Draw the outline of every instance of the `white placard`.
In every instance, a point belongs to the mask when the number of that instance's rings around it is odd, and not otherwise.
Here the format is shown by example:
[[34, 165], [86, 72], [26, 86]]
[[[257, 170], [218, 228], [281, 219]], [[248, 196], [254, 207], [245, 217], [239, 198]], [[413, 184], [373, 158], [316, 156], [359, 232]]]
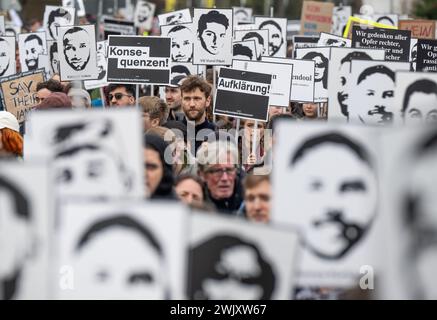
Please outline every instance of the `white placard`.
[[258, 29], [267, 29], [269, 32], [269, 42], [268, 40], [269, 48], [269, 56], [274, 57], [280, 57], [285, 58], [287, 51], [287, 40], [286, 36], [287, 30], [287, 18], [255, 17], [255, 24]]

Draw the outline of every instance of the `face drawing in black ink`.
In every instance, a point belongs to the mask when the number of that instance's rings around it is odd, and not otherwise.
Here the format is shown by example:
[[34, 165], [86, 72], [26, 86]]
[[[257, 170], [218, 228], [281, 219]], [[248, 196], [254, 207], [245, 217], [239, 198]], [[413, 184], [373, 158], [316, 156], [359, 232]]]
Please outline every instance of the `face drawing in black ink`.
[[201, 15], [199, 19], [198, 26], [197, 35], [200, 41], [202, 48], [210, 54], [215, 55], [221, 54], [221, 50], [224, 46], [226, 41], [226, 34], [229, 27], [229, 21], [226, 15], [222, 14], [215, 10], [211, 10], [206, 14]]
[[90, 59], [91, 48], [91, 44], [88, 32], [84, 29], [80, 27], [73, 27], [64, 34], [63, 39], [64, 52], [65, 59], [67, 63], [72, 69], [77, 71], [84, 70], [87, 66]]

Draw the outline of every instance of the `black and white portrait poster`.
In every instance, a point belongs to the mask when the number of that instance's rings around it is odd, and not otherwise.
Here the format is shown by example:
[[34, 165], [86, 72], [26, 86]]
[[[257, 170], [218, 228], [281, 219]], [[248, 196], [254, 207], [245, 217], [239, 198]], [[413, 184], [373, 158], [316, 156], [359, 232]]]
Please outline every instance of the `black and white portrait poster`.
[[339, 36], [343, 36], [349, 17], [352, 16], [352, 7], [350, 6], [337, 6], [333, 8], [332, 25], [332, 27], [331, 32], [336, 35]]
[[62, 0], [62, 5], [65, 9], [65, 7], [69, 7], [76, 8], [77, 10], [77, 16], [79, 17], [83, 17], [86, 15], [85, 8], [83, 0]]
[[103, 87], [107, 85], [107, 53], [108, 41], [107, 40], [103, 41], [97, 41], [97, 53], [96, 58], [98, 71], [98, 75], [97, 80], [93, 80], [85, 81], [84, 85], [87, 90]]
[[392, 125], [400, 115], [400, 106], [395, 103], [395, 99], [396, 79], [395, 75], [396, 71], [409, 71], [410, 67], [409, 62], [374, 61], [358, 60], [352, 60], [351, 65], [351, 83], [349, 87], [350, 100], [350, 104], [348, 108], [349, 116], [349, 122], [352, 123], [383, 126]]
[[397, 118], [399, 124], [422, 126], [428, 124], [433, 125], [437, 125], [437, 73], [423, 72], [396, 72], [395, 104], [400, 110], [400, 117]]
[[4, 77], [12, 75], [16, 73], [16, 59], [15, 61], [16, 44], [15, 37], [3, 36], [0, 39], [0, 77]]
[[49, 55], [50, 65], [50, 70], [51, 74], [59, 74], [60, 72], [59, 65], [59, 61], [58, 46], [57, 41], [53, 40], [48, 40], [47, 43]]
[[47, 54], [46, 32], [36, 32], [34, 33], [26, 33], [18, 35], [18, 41], [20, 60], [21, 68], [21, 72], [32, 71], [42, 68], [39, 64], [39, 55]]
[[437, 219], [435, 191], [437, 187], [437, 172], [435, 164], [437, 160], [437, 133], [435, 124], [400, 128], [386, 133], [382, 138], [383, 163], [381, 188], [382, 192], [381, 212], [384, 212], [385, 227], [386, 231], [384, 245], [380, 250], [384, 252], [384, 269], [381, 277], [384, 289], [380, 299], [437, 300], [435, 268], [437, 268], [436, 250], [437, 228]]
[[108, 44], [108, 54], [107, 81], [110, 83], [130, 83], [143, 84], [141, 83], [164, 85], [170, 83], [171, 60], [171, 38], [167, 37], [119, 36], [110, 36]]
[[186, 230], [188, 216], [185, 208], [176, 204], [127, 201], [93, 202], [69, 201], [64, 202], [59, 213], [59, 228], [57, 233], [58, 253], [57, 267], [65, 272], [60, 275], [58, 283], [68, 284], [68, 275], [74, 269], [74, 282], [71, 287], [58, 287], [56, 299], [117, 299], [150, 300], [183, 299], [185, 290], [187, 245]]
[[437, 72], [437, 40], [423, 39], [419, 39], [417, 43], [417, 71], [432, 72]]
[[96, 50], [95, 29], [95, 25], [81, 25], [79, 26], [73, 26], [59, 27], [57, 44], [60, 67], [60, 76], [62, 81], [85, 80], [93, 80], [98, 78], [98, 72], [96, 60]]
[[217, 89], [215, 93], [213, 113], [222, 115], [263, 121], [267, 121], [270, 96], [270, 92], [272, 80], [272, 74], [249, 72], [244, 69], [238, 70], [221, 67], [217, 83]]
[[416, 71], [417, 65], [418, 44], [418, 39], [414, 38], [411, 38], [410, 47], [410, 56], [409, 60], [411, 65], [411, 71]]
[[56, 192], [62, 197], [117, 198], [123, 197], [136, 198], [144, 198], [144, 171], [141, 128], [141, 118], [135, 108], [121, 108], [123, 109], [99, 110], [88, 110], [84, 112], [77, 112], [70, 110], [35, 112], [31, 113], [27, 122], [26, 130], [26, 159], [33, 156], [45, 157], [53, 161], [52, 169], [55, 173], [56, 185]]
[[194, 46], [194, 64], [209, 65], [224, 65], [228, 66], [232, 64], [232, 53], [233, 9], [199, 9], [195, 8], [193, 21], [194, 27], [194, 31], [196, 32]]
[[398, 26], [399, 16], [396, 14], [373, 14], [372, 18], [374, 18], [372, 20], [378, 23], [379, 23], [397, 28]]
[[350, 68], [352, 60], [384, 60], [385, 54], [385, 50], [381, 49], [369, 49], [347, 48], [331, 48], [331, 57], [329, 63], [328, 86], [329, 87], [328, 96], [329, 105], [328, 110], [328, 121], [347, 122], [349, 117], [348, 105], [350, 100], [350, 91], [349, 86], [351, 82]]
[[134, 22], [136, 27], [141, 28], [145, 30], [149, 30], [152, 28], [152, 24], [154, 16], [156, 6], [155, 3], [150, 2], [142, 0], [138, 0], [136, 4], [134, 18]]
[[289, 64], [280, 64], [268, 62], [252, 61], [238, 60], [234, 60], [232, 66], [235, 69], [251, 71], [252, 72], [265, 73], [267, 72], [272, 75], [272, 81], [270, 89], [270, 99], [269, 103], [273, 106], [281, 106], [286, 107], [289, 105], [289, 101], [291, 89], [291, 84], [293, 73], [293, 65]]
[[274, 57], [279, 57], [286, 58], [287, 44], [286, 34], [287, 32], [287, 18], [255, 17], [255, 24], [257, 28], [261, 30], [266, 29], [269, 31], [269, 38], [268, 42], [269, 50], [269, 56]]
[[232, 7], [234, 16], [235, 25], [244, 24], [249, 24], [253, 22], [252, 16], [253, 14], [253, 10], [252, 8], [242, 7]]
[[271, 226], [250, 223], [240, 218], [219, 217], [199, 212], [193, 214], [190, 218], [189, 272], [188, 299], [193, 300], [290, 300], [295, 282], [295, 275], [298, 253], [298, 237], [295, 230], [286, 228], [275, 228]]
[[330, 47], [315, 47], [313, 48], [296, 48], [296, 59], [309, 60], [313, 60], [315, 63], [314, 79], [315, 85], [314, 98], [314, 102], [326, 102], [328, 97], [328, 71], [330, 56]]
[[293, 58], [296, 58], [296, 49], [299, 48], [304, 48], [317, 47], [320, 36], [314, 36], [294, 35], [292, 36], [293, 50]]
[[247, 60], [256, 61], [257, 59], [256, 44], [255, 40], [248, 40], [244, 41], [234, 41], [233, 44], [233, 59], [242, 60]]
[[367, 265], [373, 266], [376, 259], [373, 255], [378, 244], [377, 234], [378, 184], [376, 156], [378, 131], [373, 128], [321, 123], [302, 123], [280, 122], [277, 128], [278, 132], [275, 147], [275, 165], [273, 169], [273, 190], [274, 196], [272, 221], [277, 225], [291, 225], [299, 228], [303, 235], [301, 244], [303, 251], [299, 265], [299, 286], [336, 287], [342, 288], [358, 287], [361, 267]]
[[171, 69], [171, 78], [170, 83], [174, 86], [178, 86], [182, 83], [185, 78], [191, 75], [197, 75], [199, 74], [199, 70], [201, 66], [195, 65], [191, 63], [186, 63], [180, 62], [182, 63], [173, 63]]
[[314, 102], [314, 80], [315, 62], [312, 60], [303, 60], [291, 59], [268, 57], [262, 57], [262, 61], [283, 64], [289, 64], [293, 66], [293, 71], [291, 85], [290, 97], [290, 101], [303, 102]]
[[44, 13], [44, 20], [43, 25], [46, 31], [47, 35], [47, 40], [58, 40], [57, 27], [66, 26], [70, 26], [74, 25], [75, 19], [75, 11], [74, 7], [63, 7], [46, 5]]
[[351, 47], [351, 40], [343, 37], [332, 34], [322, 32], [321, 31], [319, 40], [317, 46], [320, 47]]
[[161, 27], [161, 37], [171, 37], [171, 57], [173, 62], [193, 62], [193, 52], [195, 37], [195, 32], [193, 29], [193, 23], [186, 23], [184, 24], [170, 25]]
[[243, 41], [254, 40], [256, 45], [257, 60], [261, 60], [261, 56], [269, 56], [269, 29], [264, 29], [262, 30], [239, 30], [235, 31], [235, 41]]
[[0, 252], [1, 259], [0, 270], [0, 300], [20, 299], [49, 299], [49, 247], [53, 244], [49, 236], [53, 227], [54, 217], [53, 213], [54, 205], [53, 188], [48, 164], [44, 162], [36, 162], [29, 160], [25, 162], [17, 162], [2, 160], [0, 164]]
[[184, 9], [176, 11], [158, 15], [158, 19], [159, 23], [160, 26], [173, 25], [181, 24], [186, 23], [192, 23], [192, 19], [191, 14], [189, 9]]

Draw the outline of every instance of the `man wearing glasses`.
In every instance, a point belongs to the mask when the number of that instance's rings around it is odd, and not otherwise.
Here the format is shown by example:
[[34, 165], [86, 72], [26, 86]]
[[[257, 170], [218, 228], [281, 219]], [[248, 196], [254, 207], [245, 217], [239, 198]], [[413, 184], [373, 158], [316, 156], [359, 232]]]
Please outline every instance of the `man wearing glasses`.
[[136, 103], [135, 98], [135, 88], [133, 85], [125, 84], [110, 84], [108, 88], [109, 93], [108, 96], [110, 107], [122, 107], [135, 106]]

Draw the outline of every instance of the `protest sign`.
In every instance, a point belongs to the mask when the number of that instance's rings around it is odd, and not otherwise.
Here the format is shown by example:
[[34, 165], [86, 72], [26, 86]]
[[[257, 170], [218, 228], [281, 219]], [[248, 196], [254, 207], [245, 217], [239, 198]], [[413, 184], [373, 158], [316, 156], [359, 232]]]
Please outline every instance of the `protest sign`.
[[189, 9], [184, 9], [176, 11], [158, 15], [158, 19], [159, 23], [160, 26], [171, 25], [173, 25], [185, 23], [192, 23], [192, 19], [191, 14]]
[[2, 103], [6, 111], [8, 111], [16, 117], [19, 123], [23, 123], [26, 119], [27, 113], [37, 105], [36, 98], [36, 87], [38, 83], [45, 81], [45, 71], [40, 69], [34, 72], [29, 72], [17, 74], [0, 79], [0, 86]]
[[75, 19], [75, 9], [71, 7], [65, 7], [65, 8], [57, 6], [49, 6], [48, 4], [45, 8], [43, 25], [46, 31], [47, 35], [47, 40], [57, 40], [58, 35], [57, 31], [57, 27], [64, 26], [73, 26]]
[[296, 49], [299, 48], [317, 47], [320, 36], [303, 36], [295, 35], [292, 37], [293, 47], [293, 57], [297, 56], [296, 55]]
[[410, 30], [412, 38], [429, 39], [435, 39], [436, 31], [436, 22], [432, 20], [399, 20], [399, 30]]
[[417, 66], [416, 64], [417, 71], [437, 72], [437, 40], [429, 40], [419, 39], [417, 42]]
[[377, 28], [371, 29], [354, 26], [352, 32], [352, 47], [357, 48], [371, 48], [376, 49], [381, 48], [386, 50], [386, 54], [385, 59], [388, 61], [393, 61], [408, 62], [409, 60], [410, 51], [411, 31], [403, 30], [396, 30]]
[[171, 55], [171, 38], [157, 37], [129, 36], [109, 36], [108, 51], [107, 83], [131, 83], [142, 84], [140, 83], [165, 85], [170, 83]]
[[235, 31], [235, 41], [241, 41], [254, 40], [256, 45], [257, 60], [261, 60], [261, 56], [268, 56], [269, 50], [269, 44], [268, 46], [269, 39], [269, 32], [266, 28], [262, 30], [241, 30]]
[[104, 40], [108, 40], [109, 35], [136, 35], [137, 33], [137, 29], [134, 24], [133, 22], [129, 21], [122, 20], [109, 18], [104, 18], [103, 22], [104, 36]]
[[85, 88], [88, 90], [96, 88], [103, 87], [107, 85], [106, 77], [107, 73], [107, 41], [105, 40], [106, 41], [101, 41], [97, 42], [97, 53], [96, 58], [97, 62], [98, 74], [97, 80], [93, 80], [85, 81], [84, 84]]
[[252, 8], [240, 7], [232, 7], [234, 15], [234, 19], [235, 25], [250, 23], [252, 23], [252, 18], [253, 10]]
[[256, 44], [255, 40], [248, 40], [244, 41], [234, 41], [233, 44], [233, 59], [246, 60], [253, 60], [251, 61], [257, 60]]
[[39, 61], [39, 55], [47, 54], [46, 32], [35, 32], [33, 33], [26, 33], [18, 35], [18, 42], [21, 70], [23, 72], [36, 70], [42, 68]]
[[152, 28], [152, 24], [156, 7], [155, 3], [150, 2], [142, 0], [138, 0], [136, 4], [134, 19], [134, 25], [139, 28], [141, 28], [144, 30], [149, 30]]
[[287, 18], [277, 18], [259, 17], [255, 17], [255, 22], [256, 28], [261, 30], [266, 28], [269, 32], [269, 39], [268, 43], [269, 47], [269, 56], [274, 57], [279, 57], [286, 58], [287, 44], [286, 38], [287, 28]]
[[267, 121], [269, 104], [269, 95], [272, 79], [272, 74], [249, 72], [250, 71], [232, 69], [221, 67], [217, 84], [217, 88], [214, 99], [214, 106], [213, 113], [221, 115], [250, 119], [254, 120]]
[[340, 36], [338, 36], [331, 34], [322, 32], [321, 34], [320, 32], [320, 37], [318, 42], [317, 45], [319, 47], [329, 46], [334, 47], [351, 47], [351, 40]]
[[288, 107], [289, 103], [291, 84], [293, 73], [293, 65], [289, 64], [280, 64], [268, 62], [251, 61], [241, 60], [234, 60], [232, 66], [233, 68], [241, 70], [246, 70], [252, 72], [265, 73], [267, 70], [272, 76], [271, 86], [269, 91], [270, 97], [269, 103], [273, 106], [279, 106]]
[[81, 25], [79, 26], [72, 26], [58, 27], [58, 41], [57, 39], [58, 54], [60, 66], [60, 76], [62, 81], [85, 80], [93, 80], [98, 78], [98, 72], [96, 60], [96, 50], [95, 29], [95, 25]]
[[337, 6], [333, 8], [332, 27], [331, 32], [336, 35], [339, 36], [343, 36], [349, 17], [352, 15], [352, 7], [350, 6]]
[[315, 62], [312, 60], [304, 60], [290, 59], [267, 57], [262, 57], [262, 61], [276, 63], [281, 64], [288, 64], [293, 65], [293, 70], [291, 86], [290, 97], [289, 101], [306, 102], [313, 102], [314, 98], [314, 80]]
[[332, 27], [332, 18], [334, 5], [333, 3], [310, 1], [304, 1], [303, 3], [301, 17], [301, 26], [300, 35], [316, 35], [321, 32], [330, 32]]
[[171, 53], [172, 61], [177, 62], [193, 62], [193, 49], [195, 37], [195, 33], [193, 30], [193, 23], [186, 23], [184, 24], [170, 25], [161, 27], [161, 37], [171, 37]]
[[16, 73], [16, 62], [15, 58], [16, 44], [15, 37], [2, 36], [4, 37], [0, 37], [0, 78], [12, 75]]
[[194, 44], [193, 61], [194, 64], [209, 65], [231, 65], [232, 61], [232, 49], [233, 9], [194, 9], [194, 16], [193, 20], [194, 30], [196, 33]]

